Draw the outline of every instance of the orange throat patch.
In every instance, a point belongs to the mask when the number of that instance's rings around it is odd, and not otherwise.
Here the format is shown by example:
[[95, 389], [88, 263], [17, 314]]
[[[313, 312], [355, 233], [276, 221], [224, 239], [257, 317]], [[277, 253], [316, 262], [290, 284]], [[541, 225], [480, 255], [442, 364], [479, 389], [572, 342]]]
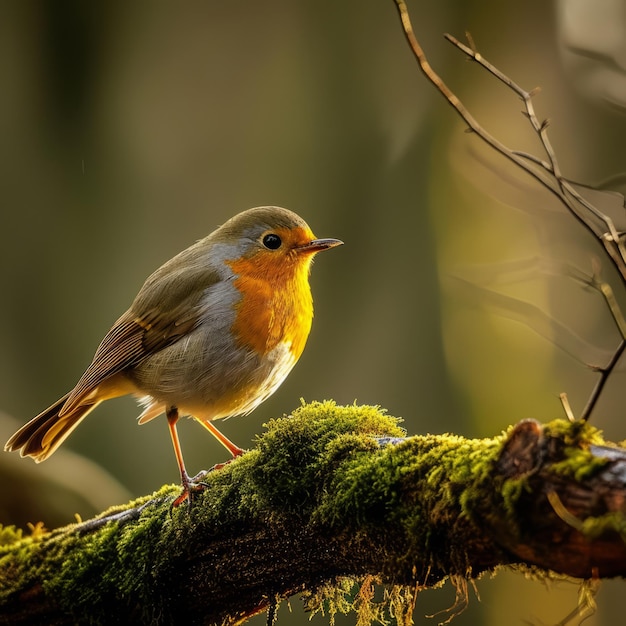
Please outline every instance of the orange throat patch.
[[243, 296], [237, 305], [237, 314], [232, 330], [239, 344], [249, 347], [262, 356], [277, 348], [280, 344], [287, 344], [295, 361], [299, 358], [303, 350], [311, 328], [313, 313], [313, 306], [308, 277], [312, 255], [298, 255], [297, 251], [292, 251], [277, 258], [269, 254], [258, 254], [251, 258], [244, 258], [228, 262], [232, 269], [238, 276], [233, 283]]

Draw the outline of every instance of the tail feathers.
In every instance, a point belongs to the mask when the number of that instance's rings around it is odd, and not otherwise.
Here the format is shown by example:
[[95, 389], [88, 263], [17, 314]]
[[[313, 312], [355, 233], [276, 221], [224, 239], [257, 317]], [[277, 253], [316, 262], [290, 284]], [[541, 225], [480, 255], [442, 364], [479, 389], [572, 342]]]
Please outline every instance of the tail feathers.
[[47, 409], [27, 423], [10, 438], [4, 447], [6, 451], [15, 451], [19, 450], [22, 457], [30, 456], [37, 462], [41, 462], [51, 455], [90, 411], [94, 409], [100, 401], [88, 403], [77, 406], [67, 413], [59, 415], [63, 408], [70, 394], [67, 394]]

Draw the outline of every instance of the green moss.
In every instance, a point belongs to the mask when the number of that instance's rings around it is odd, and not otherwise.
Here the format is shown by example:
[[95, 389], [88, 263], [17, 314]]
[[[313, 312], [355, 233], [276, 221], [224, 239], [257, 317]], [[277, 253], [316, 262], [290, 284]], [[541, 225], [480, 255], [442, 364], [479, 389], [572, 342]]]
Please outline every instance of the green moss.
[[601, 431], [585, 422], [580, 422], [571, 423], [565, 420], [555, 420], [544, 427], [545, 436], [561, 439], [564, 449], [564, 456], [561, 461], [552, 465], [552, 471], [559, 475], [580, 482], [584, 481], [594, 476], [611, 462], [608, 458], [596, 455], [590, 450], [590, 446], [607, 446]]
[[522, 496], [530, 492], [530, 487], [526, 477], [514, 479], [509, 479], [503, 482], [500, 489], [500, 493], [502, 500], [502, 507], [509, 520], [512, 525], [516, 525], [517, 504]]
[[355, 587], [358, 582], [354, 579], [346, 577], [325, 582], [313, 590], [308, 590], [303, 593], [304, 609], [310, 613], [311, 618], [318, 613], [322, 615], [328, 615], [330, 626], [334, 626], [336, 614], [347, 614], [353, 610], [354, 604]]
[[569, 420], [561, 419], [556, 419], [542, 426], [545, 437], [560, 438], [566, 446], [572, 446], [607, 445], [605, 440], [601, 431], [585, 421], [570, 422]]
[[[568, 481], [583, 483], [591, 479], [604, 470], [612, 461], [609, 455], [603, 456], [591, 447], [617, 447], [605, 441], [601, 431], [584, 422], [571, 422], [560, 418], [542, 426], [542, 439], [538, 445], [553, 447], [551, 456], [557, 458], [552, 464], [543, 470]], [[524, 508], [530, 497], [545, 497], [543, 492], [533, 496], [533, 471], [527, 474], [505, 480], [498, 487], [502, 507], [508, 518], [508, 531], [512, 537], [520, 533], [520, 507]], [[591, 540], [612, 532], [626, 538], [626, 517], [621, 513], [617, 512], [595, 517], [590, 517], [584, 520], [576, 521], [576, 528]], [[503, 442], [507, 439], [515, 426], [512, 426], [503, 436]]]
[[617, 533], [621, 536], [622, 541], [626, 541], [626, 517], [620, 512], [613, 512], [597, 517], [589, 517], [581, 522], [580, 531], [584, 535], [590, 540], [592, 540], [611, 533]]
[[412, 618], [417, 592], [416, 587], [398, 585], [386, 588], [381, 592], [382, 584], [380, 579], [374, 576], [365, 576], [358, 579], [346, 578], [327, 582], [314, 591], [308, 591], [303, 594], [305, 610], [311, 613], [311, 618], [318, 613], [328, 617], [330, 626], [334, 626], [336, 615], [354, 612], [356, 616], [356, 626], [368, 626], [375, 623], [384, 625], [411, 626], [413, 622]]
[[[424, 580], [428, 570], [429, 587], [452, 575], [462, 579], [468, 575], [467, 540], [485, 525], [485, 515], [502, 516], [503, 510], [514, 527], [516, 509], [531, 488], [527, 476], [495, 481], [493, 469], [512, 430], [490, 439], [470, 440], [453, 435], [430, 435], [407, 437], [398, 420], [375, 406], [337, 406], [333, 401], [304, 404], [291, 415], [269, 421], [255, 448], [205, 479], [208, 486], [190, 512], [181, 506], [170, 514], [169, 505], [180, 488], [170, 485], [149, 496], [103, 513], [104, 517], [144, 506], [128, 523], [107, 523], [98, 528], [73, 525], [43, 535], [40, 531], [26, 538], [16, 528], [0, 528], [0, 600], [8, 598], [14, 588], [40, 580], [47, 592], [81, 622], [108, 623], [113, 619], [112, 610], [138, 622], [149, 622], [168, 610], [156, 581], [165, 580], [172, 567], [172, 545], [183, 556], [194, 552], [193, 534], [196, 527], [215, 537], [254, 520], [326, 527], [335, 541], [350, 544], [356, 561], [366, 562], [367, 555], [359, 553], [359, 538], [373, 532], [384, 561], [380, 580]], [[312, 595], [312, 604], [332, 615], [357, 606], [363, 625], [392, 606], [399, 615], [411, 604], [399, 585], [380, 608], [367, 598], [373, 579], [361, 578], [355, 593], [356, 577], [332, 581]], [[545, 426], [542, 436], [560, 441], [565, 453], [553, 470], [581, 481], [601, 469], [606, 463], [591, 456], [589, 445], [605, 445], [600, 432], [588, 425], [557, 420]], [[624, 519], [614, 515], [583, 521], [588, 537], [600, 536], [608, 529], [626, 535]], [[405, 438], [390, 445], [380, 445], [379, 437]], [[415, 563], [422, 563], [424, 571], [414, 571]]]
[[23, 536], [23, 531], [20, 529], [18, 529], [14, 526], [4, 526], [0, 523], [0, 547], [12, 544], [17, 542], [21, 540]]
[[551, 466], [552, 471], [556, 474], [573, 480], [577, 482], [581, 482], [594, 476], [611, 462], [610, 459], [596, 456], [587, 449], [575, 448], [567, 448], [564, 452], [564, 457], [562, 461], [555, 463]]
[[360, 452], [371, 452], [379, 448], [375, 437], [404, 437], [405, 431], [398, 425], [401, 420], [388, 416], [381, 408], [370, 406], [339, 406], [331, 401], [304, 404], [289, 417], [270, 421], [266, 426], [267, 430], [258, 440], [258, 458], [253, 469], [254, 488], [258, 493], [258, 486], [263, 485], [261, 498], [257, 497], [256, 504], [264, 508], [270, 506], [283, 512], [297, 512], [305, 515], [318, 505], [321, 496], [328, 488], [324, 478], [332, 475], [333, 471], [349, 457], [353, 457]]

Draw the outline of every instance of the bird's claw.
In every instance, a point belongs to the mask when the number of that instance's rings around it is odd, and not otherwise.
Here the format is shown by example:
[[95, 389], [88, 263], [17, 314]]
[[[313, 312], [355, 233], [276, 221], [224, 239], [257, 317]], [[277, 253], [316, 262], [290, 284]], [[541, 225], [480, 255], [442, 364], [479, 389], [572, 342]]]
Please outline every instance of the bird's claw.
[[190, 478], [186, 473], [182, 476], [182, 492], [175, 498], [170, 507], [170, 515], [174, 509], [187, 500], [188, 510], [190, 510], [195, 499], [208, 487], [208, 483], [201, 481], [208, 473], [208, 471], [204, 470], [193, 477]]
[[202, 470], [193, 477], [189, 477], [186, 472], [181, 476], [182, 488], [181, 494], [175, 498], [170, 507], [170, 515], [174, 509], [187, 500], [188, 510], [190, 510], [195, 499], [208, 487], [208, 484], [202, 480], [210, 473], [223, 468], [230, 463], [233, 459], [229, 459], [228, 461], [216, 464], [208, 470]]

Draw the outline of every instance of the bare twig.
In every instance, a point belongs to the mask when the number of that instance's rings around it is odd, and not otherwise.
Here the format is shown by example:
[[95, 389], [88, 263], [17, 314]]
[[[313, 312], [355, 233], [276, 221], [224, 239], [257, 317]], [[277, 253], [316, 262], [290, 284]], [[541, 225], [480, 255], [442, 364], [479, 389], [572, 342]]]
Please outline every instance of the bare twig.
[[572, 410], [566, 392], [562, 392], [559, 397], [566, 416], [570, 422], [575, 422], [576, 420]]
[[[404, 0], [394, 0], [398, 10], [406, 38], [422, 72], [481, 140], [535, 179], [564, 205], [568, 211], [600, 244], [626, 284], [626, 251], [622, 235], [616, 228], [613, 220], [581, 195], [570, 181], [563, 177], [552, 145], [548, 135], [549, 120], [540, 121], [536, 115], [532, 99], [539, 89], [527, 91], [489, 62], [478, 52], [474, 40], [467, 34], [469, 47], [447, 33], [444, 37], [472, 60], [476, 62], [512, 91], [523, 101], [525, 109], [524, 113], [538, 137], [545, 152], [547, 160], [528, 153], [512, 149], [502, 143], [481, 126], [460, 100], [448, 87], [430, 65], [414, 33]], [[603, 294], [622, 338], [607, 366], [603, 368], [593, 367], [600, 377], [581, 415], [581, 419], [587, 420], [596, 404], [603, 388], [626, 348], [626, 324], [611, 291], [606, 289], [606, 285], [597, 283], [592, 285]], [[571, 417], [571, 411], [565, 395], [561, 399], [566, 413]]]
[[622, 339], [618, 347], [614, 353], [606, 367], [602, 368], [593, 368], [599, 372], [600, 376], [593, 390], [581, 415], [581, 420], [588, 420], [595, 406], [608, 379], [615, 368], [626, 348], [626, 340]]
[[[605, 242], [614, 243], [617, 247], [617, 260], [611, 252], [611, 257], [624, 280], [626, 280], [626, 252], [620, 239], [619, 234], [611, 218], [600, 211], [583, 197], [578, 192], [567, 179], [562, 176], [555, 152], [547, 134], [548, 120], [540, 122], [535, 113], [532, 99], [538, 90], [527, 91], [522, 88], [485, 59], [475, 49], [473, 41], [470, 48], [463, 44], [451, 35], [447, 34], [443, 36], [468, 56], [475, 61], [520, 97], [524, 103], [526, 115], [539, 138], [548, 157], [549, 163], [533, 157], [529, 158], [533, 163], [540, 164], [541, 168], [550, 174], [552, 184], [556, 183], [556, 187], [551, 186], [550, 190], [561, 200], [578, 221], [606, 246]], [[586, 216], [580, 214], [578, 207], [574, 205], [574, 200], [579, 203], [605, 226], [604, 232], [598, 232]], [[530, 155], [511, 150], [512, 154], [528, 159]], [[489, 143], [488, 139], [477, 130], [480, 137]]]
[[[470, 130], [498, 152], [513, 162], [557, 195], [556, 190], [551, 187], [551, 181], [541, 169], [537, 169], [524, 158], [518, 155], [497, 139], [483, 128], [459, 99], [449, 88], [430, 65], [421, 46], [415, 36], [405, 2], [401, 0], [394, 0], [397, 6], [407, 40], [418, 62], [420, 68], [429, 81], [433, 83], [437, 89], [445, 98], [448, 102], [459, 114], [468, 125]], [[470, 56], [476, 60], [483, 58], [478, 52], [473, 52], [467, 47]]]
[[[600, 265], [596, 260], [593, 264], [593, 275], [584, 277], [579, 274], [569, 274], [576, 280], [597, 291], [602, 295], [621, 338], [619, 345], [612, 355], [607, 365], [603, 367], [592, 365], [588, 366], [601, 375], [595, 385], [581, 414], [581, 420], [587, 420], [595, 407], [603, 389], [611, 374], [617, 365], [626, 348], [626, 321], [610, 285], [600, 279]], [[561, 394], [561, 399], [565, 410], [569, 418], [568, 407], [562, 400], [565, 394]]]

